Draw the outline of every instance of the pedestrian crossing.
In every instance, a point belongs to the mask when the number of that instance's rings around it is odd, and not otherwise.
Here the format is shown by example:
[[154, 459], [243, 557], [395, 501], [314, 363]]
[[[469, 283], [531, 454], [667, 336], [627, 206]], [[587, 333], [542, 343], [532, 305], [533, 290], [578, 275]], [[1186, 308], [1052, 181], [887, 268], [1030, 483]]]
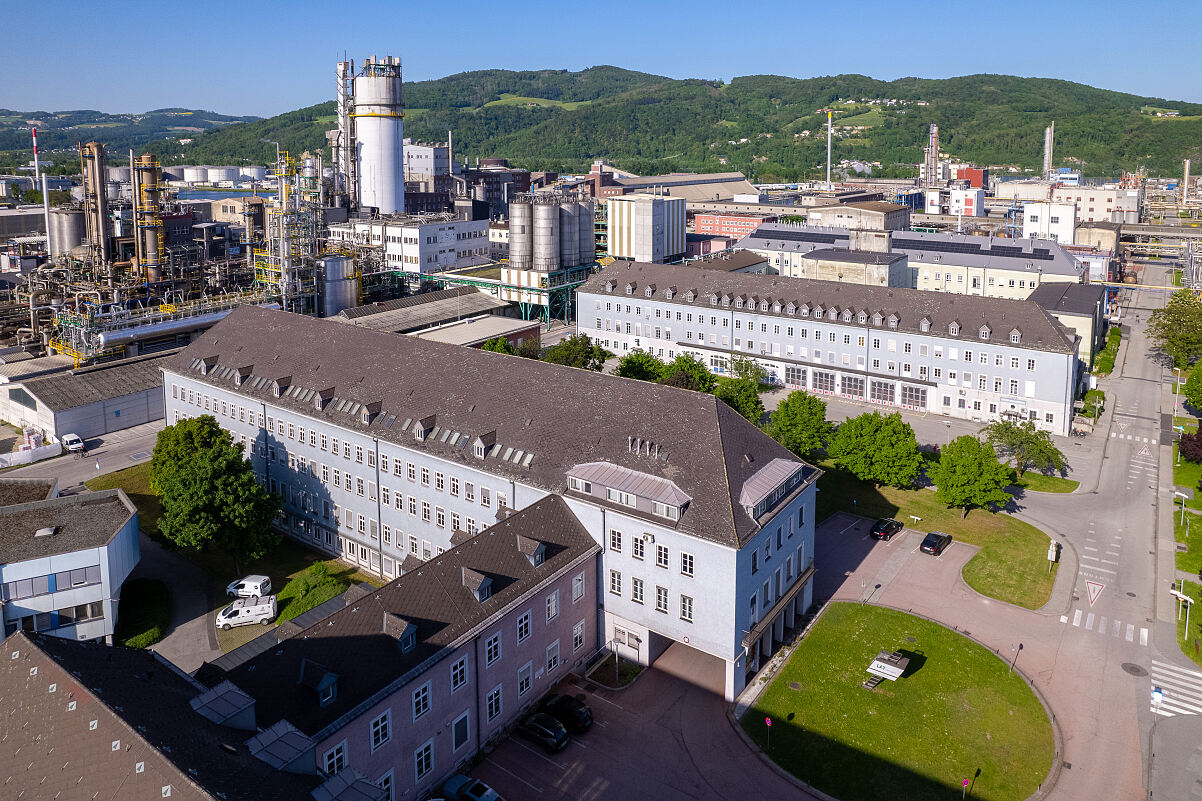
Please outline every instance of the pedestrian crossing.
[[1151, 711], [1161, 716], [1190, 715], [1202, 714], [1202, 672], [1197, 671], [1158, 661], [1153, 659], [1150, 674], [1150, 685]]
[[1112, 439], [1126, 440], [1138, 443], [1144, 443], [1154, 445], [1154, 446], [1159, 444], [1157, 438], [1141, 437], [1137, 435], [1127, 434], [1112, 431], [1110, 435]]
[[1145, 647], [1149, 644], [1149, 628], [1115, 619], [1079, 608], [1072, 611], [1072, 615], [1062, 615], [1060, 619], [1061, 623], [1067, 624], [1071, 623], [1073, 627], [1130, 643]]

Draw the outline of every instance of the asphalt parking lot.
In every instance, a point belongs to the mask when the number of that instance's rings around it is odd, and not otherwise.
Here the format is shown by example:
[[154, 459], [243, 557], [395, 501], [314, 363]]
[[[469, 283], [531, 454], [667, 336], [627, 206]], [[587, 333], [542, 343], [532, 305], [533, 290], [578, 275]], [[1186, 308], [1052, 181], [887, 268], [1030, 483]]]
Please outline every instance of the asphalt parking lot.
[[612, 799], [720, 800], [739, 798], [804, 799], [811, 797], [772, 770], [744, 742], [729, 724], [721, 694], [725, 666], [721, 661], [677, 643], [631, 685], [620, 691], [602, 689], [586, 681], [563, 684], [561, 691], [582, 697], [592, 707], [595, 723], [589, 732], [573, 737], [567, 748], [552, 756], [528, 741], [511, 736], [471, 771], [509, 800], [534, 799], [540, 801]]

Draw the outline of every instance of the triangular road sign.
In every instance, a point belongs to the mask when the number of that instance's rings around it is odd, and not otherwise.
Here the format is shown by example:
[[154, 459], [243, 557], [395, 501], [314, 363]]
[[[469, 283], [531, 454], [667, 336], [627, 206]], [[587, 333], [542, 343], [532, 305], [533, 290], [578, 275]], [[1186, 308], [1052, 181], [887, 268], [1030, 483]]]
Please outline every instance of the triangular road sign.
[[1086, 581], [1087, 591], [1089, 603], [1091, 607], [1094, 605], [1100, 594], [1105, 587], [1105, 585], [1094, 581]]
[[1145, 444], [1140, 450], [1137, 455], [1147, 457], [1151, 456], [1148, 446]]
[[1119, 425], [1119, 429], [1120, 433], [1125, 431], [1128, 426], [1129, 425], [1125, 422], [1120, 422]]

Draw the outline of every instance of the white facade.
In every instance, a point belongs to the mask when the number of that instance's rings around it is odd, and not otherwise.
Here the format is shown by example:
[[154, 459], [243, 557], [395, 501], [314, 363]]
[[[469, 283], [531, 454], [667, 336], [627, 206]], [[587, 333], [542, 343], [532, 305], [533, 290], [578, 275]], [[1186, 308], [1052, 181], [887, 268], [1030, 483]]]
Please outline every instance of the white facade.
[[948, 214], [952, 215], [975, 216], [982, 216], [986, 213], [984, 206], [984, 189], [970, 189], [954, 188], [949, 190]]
[[1140, 191], [1120, 188], [1116, 186], [1055, 186], [1051, 192], [1051, 200], [1057, 203], [1076, 203], [1077, 222], [1101, 222], [1138, 223], [1141, 200]]
[[404, 213], [404, 201], [402, 84], [399, 57], [371, 58], [365, 62], [362, 73], [354, 78], [354, 116], [356, 135], [356, 153], [359, 188], [359, 201], [362, 206], [377, 208], [381, 214]]
[[404, 216], [395, 218], [341, 223], [330, 226], [329, 233], [331, 242], [352, 242], [383, 248], [386, 265], [396, 271], [425, 274], [466, 267], [479, 262], [489, 256], [488, 220], [461, 220], [449, 215], [435, 215], [430, 217]]
[[1076, 215], [1076, 203], [1043, 202], [1027, 203], [1023, 209], [1023, 236], [1029, 238], [1046, 239], [1071, 245], [1075, 241]]
[[433, 191], [432, 183], [435, 176], [449, 175], [451, 170], [448, 145], [444, 143], [436, 143], [415, 142], [411, 139], [404, 139], [404, 169], [405, 181], [421, 183], [430, 185], [422, 191]]
[[686, 199], [654, 195], [632, 194], [607, 198], [609, 256], [645, 262], [662, 262], [669, 258], [681, 256], [686, 252]]
[[692, 353], [717, 373], [726, 372], [731, 355], [754, 359], [767, 371], [769, 381], [821, 395], [833, 395], [883, 407], [933, 413], [984, 422], [1019, 416], [1054, 434], [1067, 435], [1078, 368], [1075, 348], [1066, 352], [1042, 351], [1012, 340], [1014, 333], [991, 331], [978, 342], [932, 328], [926, 332], [891, 330], [887, 320], [811, 317], [808, 309], [795, 308], [792, 314], [778, 302], [779, 310], [744, 309], [740, 299], [725, 308], [702, 299], [629, 297], [581, 290], [578, 294], [578, 330], [620, 355], [639, 348], [667, 361], [682, 353]]

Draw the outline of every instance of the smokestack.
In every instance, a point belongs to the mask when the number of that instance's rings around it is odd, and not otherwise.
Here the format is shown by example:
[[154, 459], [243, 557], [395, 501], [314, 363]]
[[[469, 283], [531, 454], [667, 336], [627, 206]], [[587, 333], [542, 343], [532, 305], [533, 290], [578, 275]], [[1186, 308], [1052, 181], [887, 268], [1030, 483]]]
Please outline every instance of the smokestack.
[[35, 180], [34, 187], [38, 186], [41, 182], [39, 158], [37, 140], [36, 128], [32, 128], [33, 159], [35, 174]]
[[1045, 130], [1044, 142], [1043, 165], [1043, 176], [1045, 180], [1049, 180], [1052, 176], [1053, 168], [1054, 139], [1054, 120]]
[[828, 109], [827, 112], [828, 120], [827, 143], [827, 159], [826, 182], [826, 187], [828, 191], [832, 189], [831, 176], [831, 158], [832, 136], [832, 111]]
[[1182, 185], [1181, 202], [1184, 203], [1188, 200], [1189, 194], [1189, 189], [1190, 171], [1191, 163], [1189, 159], [1184, 160], [1184, 173]]
[[929, 141], [928, 146], [925, 150], [926, 164], [926, 186], [931, 187], [937, 186], [938, 178], [939, 141], [937, 124], [931, 123], [929, 130]]

